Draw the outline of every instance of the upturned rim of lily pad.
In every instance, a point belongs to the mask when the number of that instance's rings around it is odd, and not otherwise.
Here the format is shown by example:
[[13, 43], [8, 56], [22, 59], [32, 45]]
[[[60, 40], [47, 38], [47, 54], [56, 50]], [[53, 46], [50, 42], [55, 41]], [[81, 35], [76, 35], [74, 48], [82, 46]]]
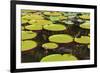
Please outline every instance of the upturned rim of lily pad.
[[54, 31], [61, 31], [66, 30], [66, 27], [64, 25], [60, 24], [52, 24], [48, 25], [44, 25], [43, 27], [45, 30]]
[[49, 41], [57, 43], [69, 43], [73, 41], [73, 37], [67, 34], [54, 34], [56, 35], [52, 35], [49, 37]]
[[37, 35], [37, 33], [36, 32], [28, 31], [22, 31], [22, 40], [35, 38]]
[[29, 40], [25, 40], [27, 41], [22, 41], [21, 50], [22, 52], [27, 51], [33, 49], [37, 46], [37, 43], [35, 41]]
[[86, 29], [90, 29], [90, 21], [87, 21], [81, 24], [80, 23], [80, 27]]
[[79, 38], [75, 38], [74, 41], [78, 43], [85, 44], [91, 43], [90, 42], [90, 37], [88, 36], [82, 36]]
[[48, 49], [54, 49], [58, 47], [58, 44], [50, 42], [46, 43], [45, 42], [42, 46], [43, 48]]
[[37, 30], [42, 30], [42, 25], [37, 25], [33, 24], [35, 25], [29, 25], [24, 27], [29, 30], [34, 30], [32, 31]]
[[40, 62], [49, 62], [62, 61], [74, 61], [78, 60], [76, 57], [71, 54], [62, 54], [64, 55], [58, 54], [52, 54], [47, 56], [46, 56], [42, 58]]

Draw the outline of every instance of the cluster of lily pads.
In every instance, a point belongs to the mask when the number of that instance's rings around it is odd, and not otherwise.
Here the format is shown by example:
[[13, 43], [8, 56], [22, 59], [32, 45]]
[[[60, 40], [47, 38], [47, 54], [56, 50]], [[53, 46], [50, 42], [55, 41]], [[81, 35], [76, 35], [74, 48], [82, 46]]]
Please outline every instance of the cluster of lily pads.
[[50, 11], [45, 11], [27, 10], [22, 10], [21, 13], [21, 28], [22, 32], [21, 34], [22, 38], [21, 40], [22, 44], [21, 49], [21, 56], [22, 62], [40, 62], [63, 61], [68, 61], [81, 60], [85, 60], [90, 58], [90, 23], [90, 15], [89, 13], [79, 12], [68, 12]]

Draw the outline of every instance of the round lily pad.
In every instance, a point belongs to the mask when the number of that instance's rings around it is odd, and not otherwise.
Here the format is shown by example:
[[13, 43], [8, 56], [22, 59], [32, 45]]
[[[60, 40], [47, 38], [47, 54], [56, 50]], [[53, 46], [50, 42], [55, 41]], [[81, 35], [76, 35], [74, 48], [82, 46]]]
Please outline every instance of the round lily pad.
[[53, 16], [57, 16], [62, 15], [60, 12], [44, 12], [45, 15]]
[[90, 29], [90, 21], [86, 21], [86, 22], [80, 25], [80, 27], [86, 29]]
[[63, 16], [51, 16], [49, 17], [51, 21], [58, 21], [63, 19], [67, 19], [67, 17]]
[[68, 43], [73, 41], [73, 39], [70, 35], [64, 34], [55, 34], [57, 35], [53, 35], [49, 37], [49, 41], [59, 43]]
[[44, 19], [42, 16], [37, 14], [36, 16], [36, 14], [32, 14], [30, 17], [31, 20], [39, 20]]
[[26, 29], [31, 30], [42, 30], [42, 26], [41, 25], [37, 25], [33, 24], [35, 25], [29, 25], [25, 27]]
[[44, 25], [43, 28], [47, 30], [54, 31], [61, 31], [66, 29], [66, 27], [64, 25], [60, 24], [52, 24], [48, 25]]
[[27, 40], [29, 41], [22, 41], [21, 51], [27, 51], [32, 49], [36, 47], [37, 45], [38, 44], [34, 41], [33, 41]]
[[52, 22], [48, 20], [32, 20], [28, 22], [31, 24], [41, 25], [52, 24]]
[[54, 49], [58, 47], [59, 46], [55, 43], [44, 43], [42, 46], [43, 48], [48, 49]]
[[70, 54], [63, 54], [65, 55], [57, 54], [51, 54], [53, 55], [49, 55], [41, 59], [41, 62], [48, 62], [61, 61], [74, 61], [78, 59], [74, 56]]
[[90, 38], [87, 36], [81, 36], [81, 38], [75, 38], [75, 42], [79, 43], [86, 44], [90, 43]]
[[22, 31], [22, 40], [35, 38], [37, 35], [37, 33], [30, 31]]
[[84, 15], [79, 16], [80, 18], [85, 19], [90, 19], [90, 15], [86, 14], [82, 14]]

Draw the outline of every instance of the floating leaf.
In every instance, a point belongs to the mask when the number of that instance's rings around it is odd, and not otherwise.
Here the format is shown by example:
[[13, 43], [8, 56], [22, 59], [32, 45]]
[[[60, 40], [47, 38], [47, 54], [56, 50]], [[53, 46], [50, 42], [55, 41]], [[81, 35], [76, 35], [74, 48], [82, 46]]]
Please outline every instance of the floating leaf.
[[79, 43], [86, 44], [90, 43], [90, 38], [87, 36], [81, 36], [81, 38], [75, 38], [75, 42]]
[[37, 35], [37, 33], [30, 31], [22, 31], [22, 40], [35, 38]]
[[29, 25], [25, 27], [26, 29], [31, 30], [42, 30], [42, 26], [40, 25]]
[[84, 14], [78, 17], [81, 17], [79, 18], [86, 19], [90, 19], [90, 15], [88, 14]]
[[80, 27], [86, 29], [90, 29], [90, 21], [86, 21], [86, 22], [80, 25]]
[[21, 51], [27, 51], [36, 47], [37, 45], [38, 44], [34, 41], [28, 40], [26, 41], [22, 41], [22, 44]]
[[62, 61], [74, 61], [78, 59], [74, 56], [70, 54], [63, 54], [65, 55], [57, 54], [51, 54], [53, 55], [49, 55], [41, 59], [41, 62], [49, 62]]
[[73, 25], [74, 23], [72, 21], [68, 20], [69, 21], [66, 20], [62, 21], [66, 24]]
[[62, 15], [60, 12], [44, 12], [45, 15], [53, 16], [57, 16]]
[[73, 39], [70, 35], [64, 34], [55, 34], [57, 35], [53, 35], [49, 37], [49, 41], [59, 43], [68, 43], [73, 41]]
[[44, 43], [42, 46], [43, 48], [48, 49], [54, 49], [58, 47], [59, 46], [55, 43]]
[[61, 31], [66, 29], [67, 28], [63, 25], [59, 24], [49, 24], [51, 25], [47, 25], [43, 26], [44, 29], [52, 31]]

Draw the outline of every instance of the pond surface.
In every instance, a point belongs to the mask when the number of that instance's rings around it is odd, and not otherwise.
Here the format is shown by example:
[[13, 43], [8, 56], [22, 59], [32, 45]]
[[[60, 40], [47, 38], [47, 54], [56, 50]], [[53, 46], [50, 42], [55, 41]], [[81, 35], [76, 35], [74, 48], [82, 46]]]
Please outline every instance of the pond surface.
[[[47, 61], [45, 62], [54, 61], [63, 61], [86, 60], [90, 59], [90, 24], [90, 13], [78, 12], [68, 12], [50, 11], [44, 11], [26, 10], [22, 10], [21, 13], [21, 27], [22, 35], [21, 33], [22, 38], [21, 40], [22, 44], [21, 49], [21, 62], [24, 63], [36, 62], [40, 62]], [[57, 54], [57, 58], [56, 56]]]

